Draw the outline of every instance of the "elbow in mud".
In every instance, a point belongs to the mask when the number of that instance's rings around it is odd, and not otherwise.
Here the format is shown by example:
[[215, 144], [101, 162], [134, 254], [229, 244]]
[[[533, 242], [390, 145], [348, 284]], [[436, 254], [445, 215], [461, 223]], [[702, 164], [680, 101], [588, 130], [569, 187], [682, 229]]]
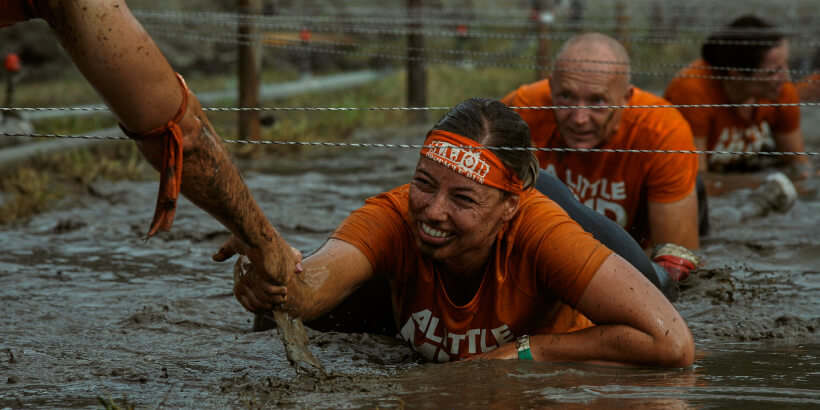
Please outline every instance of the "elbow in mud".
[[691, 366], [694, 361], [694, 356], [695, 350], [693, 338], [687, 327], [678, 333], [671, 331], [660, 340], [657, 345], [659, 348], [658, 357], [660, 366], [668, 368], [683, 368]]

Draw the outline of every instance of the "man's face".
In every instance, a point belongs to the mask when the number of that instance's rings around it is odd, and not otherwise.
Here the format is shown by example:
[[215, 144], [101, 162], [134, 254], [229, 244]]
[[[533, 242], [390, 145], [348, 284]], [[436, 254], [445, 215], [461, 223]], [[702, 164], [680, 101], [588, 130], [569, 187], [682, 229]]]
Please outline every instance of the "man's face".
[[[616, 106], [626, 105], [632, 93], [632, 88], [625, 75], [611, 72], [626, 72], [627, 67], [608, 64], [580, 63], [566, 63], [557, 65], [550, 79], [553, 104], [560, 106]], [[568, 108], [553, 110], [559, 132], [568, 147], [583, 149], [594, 148], [613, 137], [617, 131], [622, 114], [622, 109], [602, 108]], [[602, 73], [593, 71], [607, 71]]]

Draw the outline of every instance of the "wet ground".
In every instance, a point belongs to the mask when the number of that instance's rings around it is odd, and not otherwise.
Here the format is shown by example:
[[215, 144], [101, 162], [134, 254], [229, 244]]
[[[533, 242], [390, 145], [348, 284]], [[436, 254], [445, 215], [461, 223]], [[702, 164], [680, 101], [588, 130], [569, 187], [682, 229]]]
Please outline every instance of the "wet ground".
[[[63, 201], [56, 209], [22, 224], [2, 227], [0, 262], [0, 407], [100, 407], [102, 402], [141, 407], [303, 407], [307, 408], [416, 407], [634, 407], [663, 408], [766, 407], [813, 408], [820, 406], [820, 342], [820, 197], [813, 184], [805, 184], [801, 198], [790, 211], [731, 225], [713, 220], [713, 234], [703, 241], [704, 270], [684, 283], [676, 304], [695, 335], [698, 359], [691, 370], [630, 369], [507, 361], [476, 361], [446, 365], [424, 364], [394, 338], [376, 335], [310, 332], [312, 350], [332, 375], [325, 379], [297, 373], [288, 363], [277, 331], [250, 332], [252, 317], [231, 297], [232, 263], [211, 263], [210, 256], [227, 237], [226, 230], [189, 202], [181, 201], [173, 230], [144, 243], [141, 239], [150, 223], [156, 191], [156, 182], [96, 183], [88, 196]], [[242, 162], [241, 166], [252, 189], [268, 215], [292, 245], [307, 253], [317, 248], [332, 229], [366, 197], [408, 181], [417, 157], [415, 149], [307, 148], [290, 160]], [[386, 130], [356, 138], [360, 141], [421, 143], [426, 129]], [[713, 207], [736, 205], [743, 192], [710, 199]], [[820, 137], [815, 131], [807, 149], [818, 152]]]

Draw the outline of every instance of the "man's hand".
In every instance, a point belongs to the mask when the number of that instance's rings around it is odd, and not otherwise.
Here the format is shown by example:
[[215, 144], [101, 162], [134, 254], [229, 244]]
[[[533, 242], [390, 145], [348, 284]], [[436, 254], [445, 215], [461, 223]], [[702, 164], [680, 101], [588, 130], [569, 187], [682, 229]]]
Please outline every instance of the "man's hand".
[[671, 279], [677, 282], [681, 281], [687, 278], [693, 270], [697, 269], [699, 262], [699, 258], [691, 251], [684, 247], [670, 243], [658, 245], [653, 252], [652, 257], [653, 261], [664, 268]]

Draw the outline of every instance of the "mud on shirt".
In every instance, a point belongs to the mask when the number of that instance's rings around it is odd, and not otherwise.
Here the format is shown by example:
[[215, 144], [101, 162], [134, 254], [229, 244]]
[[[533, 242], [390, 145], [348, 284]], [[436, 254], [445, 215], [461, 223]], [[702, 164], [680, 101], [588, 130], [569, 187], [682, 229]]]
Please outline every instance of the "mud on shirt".
[[441, 273], [434, 262], [420, 253], [415, 242], [408, 207], [409, 184], [403, 186], [367, 200], [364, 206], [350, 215], [331, 236], [356, 246], [368, 258], [376, 275], [385, 275], [391, 285], [394, 313], [402, 339], [429, 360], [443, 362], [459, 360], [493, 350], [521, 335], [564, 332], [591, 325], [586, 318], [575, 312], [582, 322], [574, 324], [565, 303], [574, 306], [599, 267], [612, 252], [582, 229], [556, 204], [535, 190], [523, 193], [518, 214], [499, 231], [494, 244], [487, 271], [475, 297], [465, 305], [457, 305], [450, 300], [441, 280]]
[[[540, 166], [566, 184], [580, 202], [606, 216], [623, 227], [643, 246], [649, 245], [648, 201], [667, 203], [681, 200], [694, 189], [697, 175], [697, 156], [692, 154], [646, 153], [597, 153], [536, 151]], [[688, 123], [675, 108], [625, 108], [616, 134], [608, 141], [597, 147], [604, 149], [659, 150], [695, 150], [693, 139]], [[517, 111], [529, 125], [534, 146], [541, 148], [566, 148], [551, 110], [526, 109]], [[509, 106], [553, 106], [548, 79], [519, 87], [501, 101]], [[664, 99], [635, 87], [628, 105], [670, 105]]]
[[[754, 118], [750, 121], [743, 118], [731, 107], [703, 107], [681, 108], [680, 111], [690, 124], [694, 136], [707, 138], [707, 150], [724, 151], [746, 151], [759, 152], [774, 146], [774, 134], [794, 132], [800, 125], [800, 107], [755, 107]], [[665, 96], [670, 102], [677, 105], [692, 104], [730, 104], [721, 80], [708, 78], [679, 77], [672, 80], [666, 89]], [[681, 71], [679, 75], [696, 76], [720, 76], [720, 72], [710, 69], [705, 61], [700, 58]], [[761, 99], [757, 102], [761, 104], [778, 103], [799, 103], [797, 90], [792, 83], [785, 83], [780, 96], [775, 100]], [[716, 154], [708, 156], [710, 168], [717, 168], [742, 162], [749, 157], [727, 154]]]

